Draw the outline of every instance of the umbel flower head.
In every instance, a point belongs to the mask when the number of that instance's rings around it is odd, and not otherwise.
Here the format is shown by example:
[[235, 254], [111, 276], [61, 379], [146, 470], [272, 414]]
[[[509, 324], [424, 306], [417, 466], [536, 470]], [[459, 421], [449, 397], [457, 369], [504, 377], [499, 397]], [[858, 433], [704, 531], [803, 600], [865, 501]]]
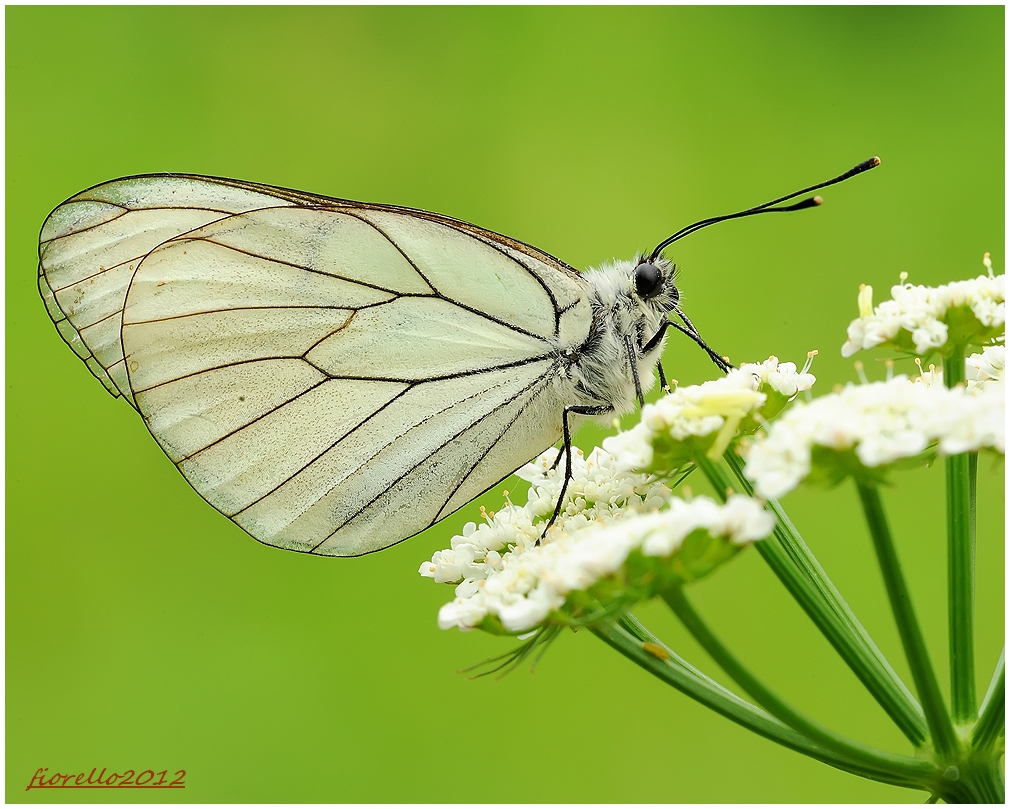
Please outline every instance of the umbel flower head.
[[843, 356], [848, 357], [861, 350], [883, 345], [902, 351], [925, 355], [935, 350], [943, 354], [959, 346], [986, 344], [1003, 333], [1005, 320], [1004, 275], [994, 275], [990, 258], [987, 252], [982, 260], [988, 273], [973, 279], [953, 282], [936, 287], [916, 286], [906, 283], [907, 274], [901, 273], [901, 282], [891, 288], [891, 298], [874, 307], [872, 286], [862, 285], [858, 296], [859, 316], [848, 325], [848, 339], [842, 347]]
[[528, 503], [521, 507], [510, 503], [479, 526], [469, 522], [447, 550], [439, 551], [418, 569], [420, 574], [440, 582], [456, 584], [455, 599], [441, 608], [438, 621], [441, 628], [482, 629], [497, 633], [519, 633], [547, 623], [578, 626], [602, 619], [674, 582], [686, 582], [701, 577], [738, 552], [740, 547], [771, 534], [776, 520], [758, 500], [734, 494], [724, 506], [702, 496], [689, 500], [673, 497], [667, 486], [644, 474], [623, 470], [614, 457], [598, 447], [586, 458], [573, 448], [572, 493], [554, 526], [541, 538], [563, 484], [563, 469], [552, 467], [558, 451], [552, 448], [519, 472], [532, 483]]
[[799, 403], [775, 422], [764, 436], [759, 435], [746, 451], [745, 475], [755, 483], [755, 492], [766, 498], [780, 498], [803, 481], [835, 483], [850, 475], [877, 480], [884, 478], [888, 466], [903, 459], [914, 458], [933, 448], [941, 454], [954, 454], [987, 448], [1005, 452], [1004, 389], [1002, 383], [984, 387], [947, 389], [941, 385], [916, 383], [902, 375], [886, 381], [847, 386], [839, 391], [806, 403]]
[[656, 402], [643, 407], [641, 422], [630, 430], [604, 440], [603, 447], [620, 459], [625, 468], [637, 468], [659, 475], [670, 475], [700, 456], [719, 459], [734, 436], [754, 432], [760, 424], [776, 416], [800, 392], [809, 392], [816, 378], [808, 372], [815, 352], [810, 352], [805, 365], [798, 371], [792, 362], [780, 363], [774, 356], [762, 363], [749, 363], [728, 372], [724, 377], [698, 385], [678, 388]]

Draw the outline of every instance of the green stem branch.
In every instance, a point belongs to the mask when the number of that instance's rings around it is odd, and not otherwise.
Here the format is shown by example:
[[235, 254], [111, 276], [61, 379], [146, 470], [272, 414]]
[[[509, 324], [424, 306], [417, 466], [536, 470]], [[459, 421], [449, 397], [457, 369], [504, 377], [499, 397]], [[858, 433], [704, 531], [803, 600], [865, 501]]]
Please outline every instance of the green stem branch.
[[[976, 706], [974, 656], [974, 555], [975, 551], [974, 510], [974, 473], [977, 466], [977, 455], [974, 464], [968, 453], [945, 457], [948, 567], [948, 635], [951, 679], [951, 708], [954, 721], [960, 724], [976, 719]], [[944, 382], [949, 389], [965, 380], [964, 348], [957, 348], [944, 359]]]
[[772, 691], [745, 667], [719, 639], [690, 604], [682, 587], [676, 586], [662, 592], [663, 599], [697, 641], [721, 668], [756, 702], [780, 721], [820, 745], [871, 770], [905, 775], [913, 779], [923, 771], [921, 760], [884, 752], [844, 738], [815, 722], [798, 711]]
[[904, 650], [932, 737], [934, 749], [942, 758], [952, 759], [959, 750], [959, 744], [949, 715], [946, 709], [915, 613], [890, 531], [878, 489], [875, 484], [857, 480], [857, 487]]
[[972, 735], [972, 747], [981, 750], [991, 750], [997, 743], [1005, 728], [1005, 648], [1004, 648], [979, 712], [979, 718]]
[[867, 768], [861, 763], [839, 755], [801, 735], [767, 713], [741, 698], [703, 674], [656, 639], [644, 644], [640, 636], [649, 634], [636, 622], [638, 630], [634, 635], [621, 625], [602, 623], [590, 628], [603, 641], [647, 671], [688, 696], [734, 722], [772, 741], [844, 771], [884, 783], [913, 788], [925, 788], [936, 776], [936, 770], [930, 762], [911, 759], [908, 772], [896, 773]]
[[[914, 746], [921, 747], [929, 733], [921, 707], [870, 637], [812, 553], [780, 504], [771, 499], [768, 504], [778, 518], [773, 538], [755, 543], [759, 553], [783, 584], [844, 661]], [[704, 460], [700, 465], [720, 496], [724, 498], [729, 482], [719, 466]], [[746, 494], [753, 494], [753, 487], [743, 473], [743, 460], [731, 449], [724, 457]]]

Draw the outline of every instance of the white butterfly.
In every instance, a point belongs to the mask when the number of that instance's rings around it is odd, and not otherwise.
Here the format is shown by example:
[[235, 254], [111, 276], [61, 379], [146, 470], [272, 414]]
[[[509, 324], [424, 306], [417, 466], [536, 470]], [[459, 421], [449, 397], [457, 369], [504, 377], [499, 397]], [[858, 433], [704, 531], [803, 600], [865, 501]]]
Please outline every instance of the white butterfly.
[[[359, 203], [233, 180], [166, 173], [105, 182], [70, 198], [49, 215], [40, 234], [39, 290], [61, 335], [113, 395], [123, 397], [140, 412], [155, 439], [193, 487], [212, 505], [264, 544], [320, 555], [353, 556], [381, 549], [416, 534], [459, 508], [563, 437], [568, 450], [571, 419], [626, 413], [651, 385], [669, 324], [692, 337], [725, 369], [726, 363], [707, 347], [679, 308], [673, 265], [659, 254], [668, 243], [716, 220], [810, 206], [772, 207], [796, 194], [738, 214], [698, 223], [666, 240], [646, 259], [618, 263], [582, 274], [534, 247], [451, 218], [407, 208]], [[685, 325], [666, 320], [672, 310]]]

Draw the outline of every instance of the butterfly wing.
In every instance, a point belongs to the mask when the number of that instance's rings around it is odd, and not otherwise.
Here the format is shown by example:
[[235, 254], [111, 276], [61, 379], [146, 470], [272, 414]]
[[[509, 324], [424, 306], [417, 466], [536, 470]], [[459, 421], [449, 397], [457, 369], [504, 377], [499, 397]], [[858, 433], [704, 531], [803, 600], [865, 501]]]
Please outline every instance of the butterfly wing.
[[155, 438], [199, 494], [255, 537], [271, 545], [324, 555], [356, 555], [383, 548], [424, 529], [490, 487], [560, 437], [563, 402], [558, 400], [558, 348], [588, 333], [590, 311], [583, 280], [573, 270], [531, 247], [446, 217], [405, 209], [355, 203], [232, 181], [172, 175], [116, 180], [71, 199], [52, 214], [42, 231], [39, 284], [58, 329], [111, 392], [125, 396], [140, 411]]

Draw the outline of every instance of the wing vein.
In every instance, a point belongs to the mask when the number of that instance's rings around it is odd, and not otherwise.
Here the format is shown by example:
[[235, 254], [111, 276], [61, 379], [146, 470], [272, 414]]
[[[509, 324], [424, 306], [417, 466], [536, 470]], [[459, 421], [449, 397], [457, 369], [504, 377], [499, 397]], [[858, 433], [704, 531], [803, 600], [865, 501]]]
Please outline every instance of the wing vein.
[[[391, 487], [396, 484], [452, 441], [480, 422], [478, 421], [468, 425], [447, 440], [408, 469], [401, 475], [391, 482]], [[311, 554], [319, 547], [339, 531], [342, 527], [348, 523], [361, 513], [369, 504], [362, 506], [356, 511], [349, 515], [340, 526], [339, 526], [325, 538], [315, 545], [310, 551]], [[481, 417], [481, 420], [490, 416], [499, 410], [514, 403], [514, 397], [496, 406]], [[543, 381], [546, 376], [546, 373], [531, 382], [524, 392], [537, 383]], [[419, 426], [432, 417], [449, 408], [448, 407], [427, 416], [429, 418], [420, 422], [415, 426]], [[472, 395], [460, 401], [465, 401], [476, 396], [485, 394], [488, 391], [482, 391]], [[359, 469], [377, 456], [380, 453], [376, 452], [371, 458], [369, 458], [357, 468]], [[378, 450], [380, 452], [388, 447], [393, 441]], [[459, 402], [457, 402], [449, 407], [456, 406]], [[494, 387], [501, 387], [501, 385], [497, 385]], [[435, 523], [432, 521], [429, 526]]]
[[[226, 515], [232, 519], [271, 495], [291, 480], [296, 477], [344, 440], [354, 433], [367, 422], [385, 409], [412, 389], [415, 385], [410, 385], [398, 393], [385, 403], [365, 417], [352, 428], [326, 448], [289, 475], [286, 479], [268, 491], [233, 514]], [[366, 463], [376, 456], [374, 455], [361, 464]], [[379, 451], [390, 445], [386, 444]]]
[[[151, 251], [148, 252], [107, 267], [101, 267], [98, 272], [85, 276], [66, 285], [58, 288], [51, 288], [54, 294], [84, 282], [127, 264], [132, 261], [142, 261]], [[47, 283], [49, 279], [46, 275]]]
[[[302, 357], [295, 355], [273, 355], [269, 356], [261, 356], [248, 359], [229, 362], [187, 373], [175, 378], [163, 381], [142, 389], [138, 389], [134, 391], [135, 394], [144, 393], [181, 380], [201, 375], [202, 374], [235, 366], [262, 361], [266, 359], [291, 359], [302, 360]], [[112, 365], [115, 365], [121, 362], [125, 363], [125, 357]]]
[[416, 264], [406, 252], [384, 231], [374, 223], [367, 219], [349, 212], [344, 212], [348, 215], [367, 225], [372, 228], [388, 241], [404, 258], [434, 294], [439, 297], [443, 297], [427, 277], [421, 271]]
[[335, 334], [346, 328], [353, 320], [357, 313], [355, 309], [351, 309], [347, 320], [340, 326], [318, 340], [303, 352], [300, 358], [304, 361], [315, 367], [323, 373], [327, 373], [323, 369], [319, 369], [314, 363], [307, 359], [307, 355], [315, 348], [323, 342], [327, 340]]
[[[237, 215], [234, 211], [224, 210], [202, 206], [175, 206], [159, 205], [147, 208], [131, 208], [102, 200], [78, 197], [67, 201], [63, 205], [73, 202], [84, 201], [111, 205], [123, 209], [123, 213], [111, 218], [86, 227], [79, 230], [39, 242], [39, 255], [41, 260], [44, 249], [58, 240], [75, 236], [118, 220], [120, 218], [130, 213], [169, 210], [204, 211], [221, 214], [226, 218]], [[164, 241], [170, 241], [214, 222], [221, 221], [220, 219], [191, 229], [178, 236], [170, 238]], [[151, 252], [166, 242], [162, 242], [154, 247]], [[245, 211], [241, 213], [248, 213], [251, 211]], [[141, 257], [147, 256], [146, 252]], [[118, 266], [127, 262], [121, 262]]]
[[[535, 339], [546, 342], [543, 336], [529, 331], [495, 317], [484, 311], [469, 306], [449, 297], [436, 288], [420, 270], [407, 253], [386, 233], [378, 226], [361, 217], [354, 217], [367, 223], [383, 236], [408, 261], [418, 274], [433, 291], [434, 295], [443, 300], [466, 311], [478, 315], [509, 329]], [[557, 335], [558, 326], [557, 303], [551, 298], [555, 312], [555, 330]], [[521, 265], [527, 273], [532, 274], [525, 266]], [[355, 216], [349, 212], [349, 216]], [[458, 232], [464, 232], [458, 228]], [[477, 239], [483, 243], [483, 240]]]
[[[555, 312], [555, 336], [559, 334], [560, 318], [559, 304], [552, 291], [544, 282], [542, 278], [528, 267], [522, 262], [502, 249], [491, 240], [476, 234], [467, 234], [477, 239], [498, 252], [507, 259], [522, 268], [525, 273], [536, 281], [543, 289], [550, 299]], [[465, 232], [458, 228], [456, 229], [460, 232]]]
[[[491, 452], [508, 432], [516, 425], [514, 421], [505, 427], [488, 447], [470, 467], [457, 486], [448, 494], [437, 512], [434, 520], [429, 523], [429, 527], [440, 520], [442, 511], [456, 493], [466, 482], [477, 467]], [[539, 388], [528, 393], [520, 407], [520, 413], [540, 392], [546, 385], [547, 379], [545, 375], [536, 380], [542, 383]]]
[[66, 233], [40, 242], [40, 252], [45, 247], [56, 242], [61, 239], [73, 237], [118, 220], [132, 211], [114, 203], [107, 203], [122, 209], [122, 213], [110, 218], [71, 232]]
[[215, 446], [217, 444], [251, 426], [257, 422], [298, 399], [328, 381], [328, 379], [323, 379], [308, 388], [296, 394], [290, 398], [282, 402], [256, 417], [196, 451], [189, 454], [174, 463], [178, 466], [184, 462]]
[[526, 365], [554, 358], [551, 353], [545, 353], [520, 360], [437, 376], [427, 376], [423, 378], [401, 378], [370, 376], [356, 376], [330, 373], [305, 358], [305, 361], [321, 372], [333, 379], [342, 379], [352, 381], [374, 381], [408, 383], [421, 383], [441, 381], [468, 377], [474, 375], [513, 368], [520, 368]]
[[[266, 310], [266, 311], [297, 309], [323, 310], [327, 309], [336, 310], [349, 310], [350, 307], [316, 306], [308, 305], [290, 305], [264, 306], [241, 306], [211, 309], [204, 311], [187, 313], [143, 320], [131, 321], [125, 325], [131, 326], [173, 321], [189, 318], [229, 312]], [[350, 322], [349, 318], [347, 323], [322, 339], [326, 339], [344, 327]]]
[[[245, 255], [329, 278], [334, 278], [352, 284], [399, 296], [399, 291], [344, 276], [321, 271], [317, 269], [252, 252], [207, 237], [197, 236], [188, 236], [184, 234], [169, 241], [202, 241]], [[425, 297], [425, 294], [412, 293], [416, 297]]]

